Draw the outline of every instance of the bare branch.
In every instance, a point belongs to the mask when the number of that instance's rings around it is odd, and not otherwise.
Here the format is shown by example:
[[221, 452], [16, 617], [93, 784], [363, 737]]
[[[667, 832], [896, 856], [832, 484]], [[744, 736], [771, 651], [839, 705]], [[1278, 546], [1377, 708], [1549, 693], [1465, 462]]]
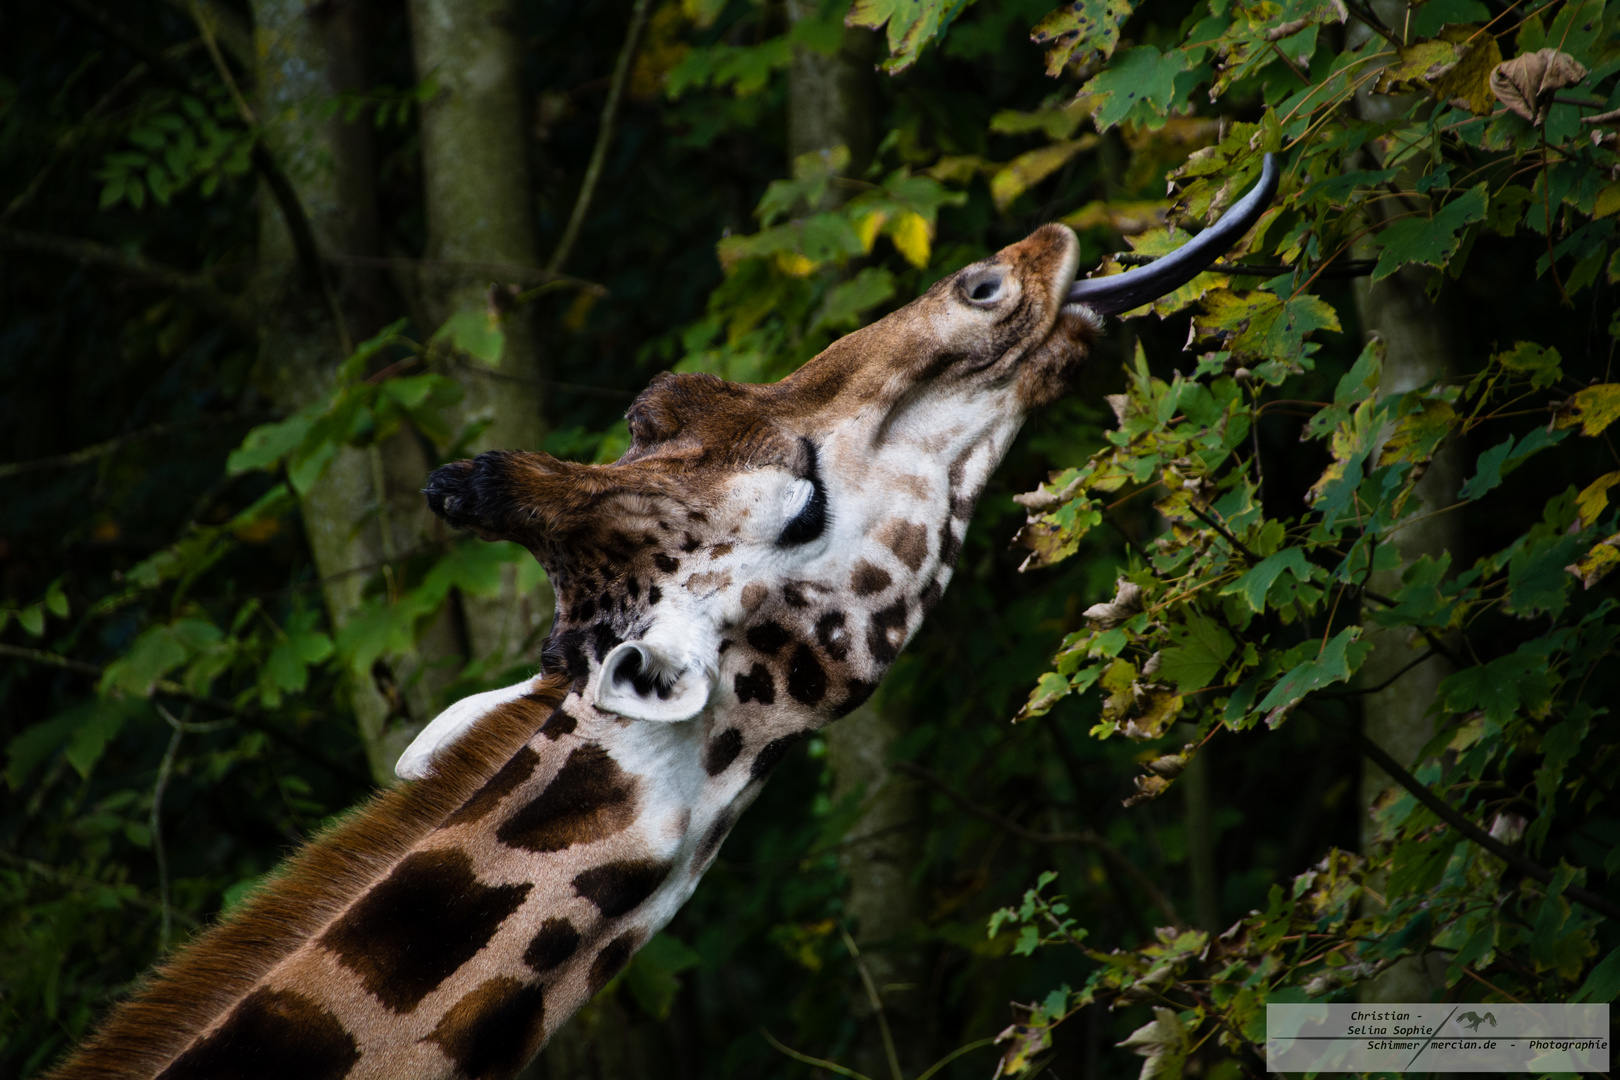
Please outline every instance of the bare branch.
[[1180, 927], [1186, 925], [1168, 899], [1147, 876], [1133, 864], [1112, 844], [1093, 830], [1057, 833], [1039, 833], [1028, 829], [986, 807], [978, 805], [954, 789], [944, 780], [923, 767], [910, 762], [896, 762], [894, 768], [924, 780], [965, 810], [1013, 835], [1032, 842], [1056, 846], [1079, 846], [1092, 848], [1109, 864], [1129, 878], [1174, 925]]
[[113, 453], [127, 445], [195, 427], [211, 427], [240, 422], [250, 419], [248, 415], [235, 412], [203, 415], [187, 420], [162, 423], [128, 433], [61, 455], [0, 464], [0, 480], [23, 474], [49, 469], [71, 467], [88, 463]]
[[0, 248], [58, 256], [87, 265], [113, 270], [125, 276], [171, 290], [192, 300], [218, 319], [247, 334], [256, 333], [256, 324], [248, 307], [242, 301], [223, 292], [207, 276], [185, 273], [136, 254], [82, 239], [14, 229], [0, 224]]
[[[1356, 738], [1363, 753], [1420, 802], [1463, 836], [1520, 872], [1545, 884], [1552, 883], [1553, 872], [1511, 849], [1472, 822], [1404, 768], [1384, 749], [1357, 731]], [[1620, 920], [1620, 905], [1577, 885], [1568, 885], [1563, 890], [1563, 895], [1607, 918]]]
[[547, 268], [552, 273], [558, 273], [571, 253], [597, 185], [612, 136], [623, 92], [650, 8], [650, 0], [635, 0], [626, 36], [618, 58], [603, 111], [596, 142], [579, 192], [567, 225]]

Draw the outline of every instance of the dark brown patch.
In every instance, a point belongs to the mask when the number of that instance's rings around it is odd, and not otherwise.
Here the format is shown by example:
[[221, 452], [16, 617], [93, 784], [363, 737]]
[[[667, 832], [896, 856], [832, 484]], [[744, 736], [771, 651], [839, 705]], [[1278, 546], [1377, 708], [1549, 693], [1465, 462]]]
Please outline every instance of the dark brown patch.
[[574, 716], [559, 708], [552, 715], [545, 723], [540, 730], [548, 739], [554, 741], [564, 735], [572, 733], [576, 728], [577, 722]]
[[908, 610], [905, 599], [901, 598], [871, 615], [867, 636], [867, 647], [874, 660], [881, 664], [890, 664], [897, 657], [903, 642]]
[[763, 664], [755, 663], [748, 674], [738, 673], [734, 678], [734, 690], [740, 702], [756, 700], [765, 705], [773, 705], [775, 698], [775, 684], [771, 673]]
[[445, 827], [475, 822], [481, 819], [496, 807], [503, 798], [532, 775], [539, 763], [539, 756], [525, 745], [471, 798], [446, 819]]
[[810, 603], [804, 592], [804, 582], [789, 582], [782, 587], [784, 601], [791, 607], [800, 608], [808, 607]]
[[954, 568], [957, 559], [961, 551], [962, 543], [956, 535], [951, 523], [947, 521], [941, 528], [940, 548], [939, 558], [941, 567]]
[[701, 541], [690, 533], [683, 533], [683, 539], [679, 549], [685, 553], [690, 553], [696, 550], [700, 545]]
[[885, 524], [879, 532], [878, 537], [908, 568], [915, 572], [920, 569], [928, 554], [928, 531], [925, 525], [901, 520], [895, 520]]
[[560, 851], [576, 843], [593, 841], [626, 829], [634, 819], [636, 780], [625, 773], [600, 745], [594, 743], [574, 749], [562, 768], [541, 793], [506, 820], [495, 833], [502, 844], [537, 852]]
[[722, 732], [709, 742], [705, 749], [704, 760], [704, 768], [708, 775], [716, 776], [725, 771], [737, 757], [742, 747], [742, 736], [739, 729], [732, 727]]
[[849, 679], [846, 684], [846, 694], [845, 698], [834, 711], [836, 717], [841, 718], [856, 710], [868, 700], [876, 688], [876, 684], [857, 679]]
[[487, 980], [451, 1007], [425, 1041], [437, 1043], [463, 1076], [476, 1080], [488, 1077], [510, 1077], [517, 1073], [540, 1048], [544, 1025], [544, 987], [505, 976]]
[[581, 939], [580, 934], [567, 918], [555, 917], [546, 920], [532, 938], [523, 955], [524, 962], [538, 973], [544, 973], [556, 967], [571, 957], [576, 950]]
[[939, 580], [933, 580], [919, 595], [919, 605], [924, 614], [930, 612], [937, 604], [942, 597], [944, 589]]
[[640, 931], [630, 931], [609, 942], [593, 960], [589, 975], [590, 993], [594, 995], [624, 969], [640, 945]]
[[815, 632], [819, 643], [825, 652], [836, 661], [843, 661], [848, 655], [850, 640], [846, 625], [846, 617], [842, 611], [831, 611], [819, 616], [815, 626]]
[[764, 602], [768, 595], [767, 587], [757, 582], [752, 582], [743, 587], [740, 598], [744, 610], [751, 612]]
[[730, 811], [724, 811], [709, 828], [694, 855], [693, 864], [694, 872], [701, 871], [715, 855], [735, 824], [736, 818]]
[[680, 561], [661, 552], [653, 554], [653, 562], [658, 569], [666, 573], [673, 574], [679, 569]]
[[631, 912], [648, 898], [667, 877], [671, 869], [671, 863], [650, 859], [635, 859], [608, 863], [582, 872], [574, 878], [572, 884], [577, 894], [593, 903], [605, 917], [612, 918]]
[[468, 856], [460, 851], [435, 850], [408, 855], [385, 880], [361, 897], [318, 940], [361, 978], [368, 990], [394, 1012], [407, 1013], [487, 944], [503, 921], [515, 911], [532, 889], [532, 884], [492, 886], [479, 883]]
[[750, 781], [758, 780], [770, 774], [781, 762], [786, 755], [803, 737], [803, 733], [797, 733], [792, 735], [781, 737], [766, 744], [756, 757], [750, 768]]
[[827, 675], [813, 652], [807, 645], [800, 643], [795, 650], [789, 664], [787, 680], [787, 689], [790, 696], [806, 705], [816, 705], [825, 697], [828, 686]]
[[882, 591], [890, 585], [892, 579], [888, 572], [862, 559], [857, 564], [851, 576], [851, 587], [857, 595], [871, 595]]
[[792, 640], [791, 636], [781, 624], [771, 620], [767, 620], [747, 630], [746, 639], [751, 647], [765, 655], [773, 655]]
[[291, 1076], [301, 1080], [342, 1080], [360, 1057], [359, 1047], [337, 1018], [306, 997], [292, 992], [261, 988], [248, 995], [218, 1029], [192, 1046], [160, 1074], [161, 1080], [282, 1080]]
[[709, 552], [709, 558], [714, 559], [721, 558], [729, 554], [733, 551], [734, 547], [733, 543], [722, 543], [712, 546]]

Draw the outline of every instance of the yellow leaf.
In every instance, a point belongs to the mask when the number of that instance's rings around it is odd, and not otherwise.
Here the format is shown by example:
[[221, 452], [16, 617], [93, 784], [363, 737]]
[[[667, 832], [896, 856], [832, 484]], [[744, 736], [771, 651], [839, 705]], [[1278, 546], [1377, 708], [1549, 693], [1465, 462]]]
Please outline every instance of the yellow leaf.
[[1055, 143], [1020, 155], [999, 170], [991, 180], [991, 191], [997, 210], [1004, 210], [1021, 194], [1064, 166], [1076, 153], [1094, 146], [1098, 141], [1097, 136], [1089, 134], [1078, 139]]
[[1123, 235], [1134, 235], [1163, 225], [1170, 206], [1169, 201], [1124, 201], [1116, 202], [1094, 201], [1059, 220], [1078, 231], [1095, 227], [1106, 226]]
[[1452, 43], [1444, 40], [1432, 40], [1397, 48], [1397, 59], [1381, 71], [1375, 92], [1383, 94], [1395, 92], [1405, 84], [1437, 80], [1452, 70], [1459, 62], [1458, 48]]
[[1378, 459], [1379, 467], [1402, 461], [1420, 463], [1432, 457], [1440, 442], [1451, 432], [1457, 421], [1457, 415], [1450, 403], [1441, 400], [1427, 399], [1421, 402], [1421, 408], [1400, 418], [1397, 422]]
[[1490, 86], [1490, 74], [1502, 61], [1501, 51], [1494, 36], [1473, 26], [1457, 25], [1445, 27], [1441, 37], [1455, 45], [1461, 57], [1456, 66], [1433, 82], [1433, 88], [1436, 96], [1467, 108], [1476, 115], [1486, 115], [1495, 110], [1495, 99]]
[[1553, 421], [1554, 427], [1560, 429], [1570, 428], [1580, 424], [1584, 435], [1597, 436], [1620, 416], [1620, 384], [1607, 383], [1590, 386], [1578, 392], [1558, 409]]
[[1580, 561], [1564, 568], [1581, 580], [1584, 588], [1589, 589], [1620, 565], [1620, 532], [1594, 546]]
[[776, 266], [782, 273], [795, 277], [806, 277], [816, 269], [816, 263], [800, 253], [794, 252], [777, 252], [774, 258]]
[[1612, 182], [1600, 191], [1596, 198], [1593, 217], [1602, 217], [1614, 214], [1620, 210], [1620, 182]]
[[1608, 504], [1608, 490], [1620, 482], [1620, 470], [1601, 476], [1579, 493], [1576, 500], [1579, 513], [1580, 528], [1585, 528], [1593, 524], [1606, 508]]
[[896, 248], [906, 260], [919, 269], [924, 268], [928, 265], [931, 249], [932, 229], [926, 220], [913, 211], [902, 211], [894, 220], [888, 231]]
[[853, 228], [861, 244], [863, 251], [867, 253], [871, 252], [878, 232], [888, 219], [887, 213], [874, 210], [863, 215], [853, 223]]

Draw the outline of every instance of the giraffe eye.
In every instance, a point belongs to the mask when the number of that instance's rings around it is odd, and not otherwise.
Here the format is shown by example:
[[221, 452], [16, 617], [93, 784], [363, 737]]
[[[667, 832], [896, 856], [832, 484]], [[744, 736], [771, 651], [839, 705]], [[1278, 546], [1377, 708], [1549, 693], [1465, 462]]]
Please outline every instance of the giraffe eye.
[[819, 537], [825, 529], [827, 518], [827, 506], [825, 490], [819, 475], [816, 446], [807, 440], [803, 443], [808, 455], [807, 475], [790, 484], [784, 494], [784, 510], [787, 520], [778, 538], [778, 546], [794, 546], [810, 542]]

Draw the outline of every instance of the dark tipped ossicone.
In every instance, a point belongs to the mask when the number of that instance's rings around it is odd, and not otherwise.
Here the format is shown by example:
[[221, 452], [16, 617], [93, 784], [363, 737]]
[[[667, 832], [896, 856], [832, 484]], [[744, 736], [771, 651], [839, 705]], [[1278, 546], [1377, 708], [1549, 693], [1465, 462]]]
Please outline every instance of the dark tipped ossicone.
[[1280, 169], [1277, 155], [1269, 152], [1264, 158], [1261, 176], [1256, 184], [1216, 222], [1179, 249], [1142, 267], [1108, 277], [1077, 280], [1070, 290], [1067, 300], [1084, 304], [1100, 314], [1109, 315], [1128, 311], [1168, 294], [1191, 280], [1228, 251], [1255, 223], [1267, 208], [1277, 189]]

